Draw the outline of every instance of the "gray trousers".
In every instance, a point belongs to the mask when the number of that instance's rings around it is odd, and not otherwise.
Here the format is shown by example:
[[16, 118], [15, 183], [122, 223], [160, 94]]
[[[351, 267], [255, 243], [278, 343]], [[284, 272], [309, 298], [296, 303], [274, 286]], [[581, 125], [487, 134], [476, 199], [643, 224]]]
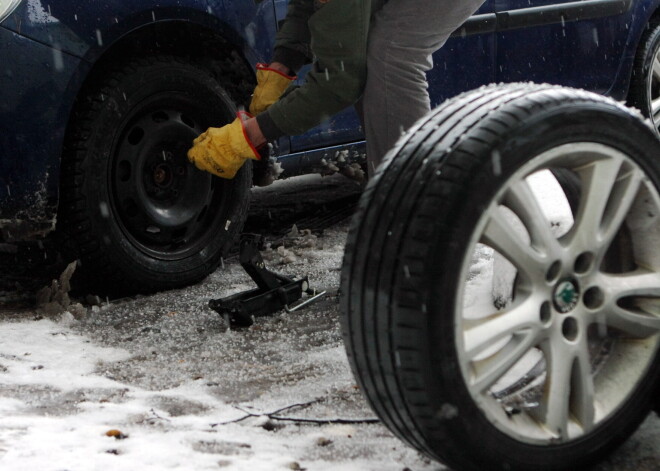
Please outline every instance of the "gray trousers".
[[367, 58], [367, 81], [362, 98], [357, 107], [363, 123], [367, 144], [367, 156], [370, 174], [377, 167], [402, 134], [416, 122], [430, 111], [430, 101], [425, 73], [433, 67], [431, 54], [440, 48], [454, 31], [481, 6], [484, 0], [388, 0], [372, 19], [369, 35]]

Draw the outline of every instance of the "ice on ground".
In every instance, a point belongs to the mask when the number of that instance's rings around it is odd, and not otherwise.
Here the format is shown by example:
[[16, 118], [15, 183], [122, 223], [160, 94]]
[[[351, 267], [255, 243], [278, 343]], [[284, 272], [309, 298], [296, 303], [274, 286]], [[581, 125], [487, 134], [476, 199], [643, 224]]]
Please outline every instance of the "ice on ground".
[[[201, 283], [187, 289], [101, 304], [82, 319], [58, 318], [35, 320], [36, 313], [25, 312], [12, 322], [0, 322], [0, 470], [60, 470], [85, 471], [99, 469], [150, 470], [192, 470], [217, 469], [256, 471], [293, 470], [400, 471], [407, 467], [416, 471], [444, 469], [397, 440], [383, 425], [370, 423], [338, 424], [299, 423], [268, 418], [276, 410], [300, 404], [277, 415], [296, 420], [374, 419], [350, 372], [339, 329], [336, 291], [347, 225], [343, 224], [319, 237], [321, 247], [297, 247], [305, 264], [276, 268], [292, 275], [309, 275], [313, 287], [330, 290], [330, 294], [311, 308], [291, 314], [280, 313], [271, 318], [259, 318], [249, 330], [229, 332], [223, 320], [206, 306], [208, 300], [254, 287], [235, 259]], [[115, 429], [124, 440], [105, 435]]]

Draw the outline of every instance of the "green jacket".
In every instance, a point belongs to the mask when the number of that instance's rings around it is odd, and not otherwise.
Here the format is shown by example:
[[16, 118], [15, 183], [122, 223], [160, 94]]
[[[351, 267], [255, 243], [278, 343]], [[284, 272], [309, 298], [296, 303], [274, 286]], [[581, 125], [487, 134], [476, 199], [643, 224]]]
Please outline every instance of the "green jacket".
[[314, 62], [302, 87], [289, 89], [281, 99], [258, 117], [258, 121], [264, 135], [270, 140], [283, 135], [295, 135], [303, 133], [347, 107], [354, 104], [361, 97], [366, 79], [366, 64], [367, 42], [372, 13], [378, 10], [387, 0], [290, 0], [286, 20], [277, 35], [273, 60], [282, 63], [296, 72], [304, 64]]

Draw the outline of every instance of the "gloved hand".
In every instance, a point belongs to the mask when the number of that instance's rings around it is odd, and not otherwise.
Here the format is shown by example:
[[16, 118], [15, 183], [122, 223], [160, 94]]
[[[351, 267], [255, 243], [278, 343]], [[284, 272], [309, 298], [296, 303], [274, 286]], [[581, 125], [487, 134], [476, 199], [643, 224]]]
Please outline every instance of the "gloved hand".
[[232, 123], [219, 128], [210, 128], [199, 136], [193, 142], [193, 146], [187, 153], [189, 159], [198, 169], [209, 172], [217, 176], [228, 179], [232, 179], [247, 159], [260, 160], [260, 155], [247, 137], [244, 128], [243, 121], [251, 117], [248, 113], [239, 112], [236, 119]]
[[255, 89], [249, 109], [250, 113], [256, 116], [264, 111], [279, 99], [284, 92], [296, 78], [287, 75], [274, 69], [270, 68], [265, 64], [260, 63], [256, 65], [257, 71], [257, 85]]

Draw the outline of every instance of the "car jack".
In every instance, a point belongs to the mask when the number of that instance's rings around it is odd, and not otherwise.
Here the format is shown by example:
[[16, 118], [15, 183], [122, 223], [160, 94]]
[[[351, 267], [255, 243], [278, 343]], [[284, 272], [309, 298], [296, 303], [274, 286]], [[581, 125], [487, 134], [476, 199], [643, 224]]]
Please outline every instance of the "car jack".
[[[258, 248], [261, 236], [243, 236], [240, 245], [240, 252], [239, 259], [242, 266], [258, 286], [258, 288], [250, 290], [220, 299], [213, 299], [209, 301], [209, 307], [223, 316], [231, 327], [248, 327], [253, 324], [255, 317], [268, 316], [283, 309], [287, 312], [294, 312], [314, 302], [326, 293], [325, 291], [319, 293], [309, 288], [308, 276], [298, 280], [267, 270]], [[302, 298], [303, 293], [312, 296], [296, 305], [291, 306]]]

